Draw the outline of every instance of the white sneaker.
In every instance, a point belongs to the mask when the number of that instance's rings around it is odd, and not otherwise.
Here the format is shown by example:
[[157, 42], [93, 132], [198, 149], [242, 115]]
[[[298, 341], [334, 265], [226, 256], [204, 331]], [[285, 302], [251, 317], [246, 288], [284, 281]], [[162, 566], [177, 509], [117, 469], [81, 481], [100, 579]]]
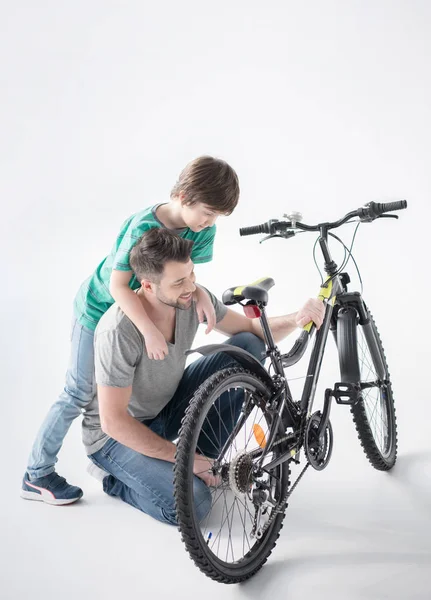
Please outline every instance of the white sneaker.
[[110, 475], [111, 474], [98, 467], [94, 462], [90, 461], [86, 469], [87, 473], [88, 473], [93, 477], [99, 481], [103, 483], [104, 478]]

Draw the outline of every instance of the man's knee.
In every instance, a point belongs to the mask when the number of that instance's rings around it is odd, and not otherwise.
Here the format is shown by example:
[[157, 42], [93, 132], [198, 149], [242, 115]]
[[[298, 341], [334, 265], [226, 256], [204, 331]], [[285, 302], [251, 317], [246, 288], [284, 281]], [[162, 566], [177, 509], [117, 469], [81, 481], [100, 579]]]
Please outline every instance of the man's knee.
[[210, 489], [204, 482], [197, 477], [194, 477], [194, 488], [193, 490], [195, 506], [196, 515], [199, 522], [203, 520], [207, 515], [211, 509], [212, 501], [212, 497]]
[[[204, 482], [198, 478], [194, 476], [193, 491], [196, 515], [198, 522], [201, 522], [208, 514], [211, 508], [212, 502], [212, 497], [210, 489], [206, 486]], [[160, 516], [156, 517], [161, 521], [176, 526], [178, 525], [178, 523], [175, 505], [173, 504], [170, 508], [166, 506], [160, 507]]]
[[249, 332], [243, 332], [236, 334], [229, 339], [228, 343], [235, 346], [239, 347], [247, 351], [257, 358], [259, 361], [263, 362], [265, 358], [264, 354], [265, 352], [265, 345], [262, 339], [258, 337], [254, 334]]

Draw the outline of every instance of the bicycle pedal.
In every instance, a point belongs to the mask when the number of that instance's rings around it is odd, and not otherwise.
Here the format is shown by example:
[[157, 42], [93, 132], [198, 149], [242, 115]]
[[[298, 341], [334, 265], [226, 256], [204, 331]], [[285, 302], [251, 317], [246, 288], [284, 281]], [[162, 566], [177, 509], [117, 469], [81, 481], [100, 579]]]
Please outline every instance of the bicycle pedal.
[[344, 405], [353, 405], [357, 403], [360, 397], [361, 387], [357, 384], [346, 382], [336, 382], [331, 394], [334, 398], [337, 404]]

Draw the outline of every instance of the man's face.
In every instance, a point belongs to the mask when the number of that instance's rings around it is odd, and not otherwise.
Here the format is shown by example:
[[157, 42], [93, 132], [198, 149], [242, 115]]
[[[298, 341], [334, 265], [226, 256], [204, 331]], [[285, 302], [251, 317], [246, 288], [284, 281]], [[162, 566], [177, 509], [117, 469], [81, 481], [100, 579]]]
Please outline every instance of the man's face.
[[163, 275], [159, 283], [154, 285], [155, 293], [158, 300], [167, 305], [184, 310], [190, 309], [192, 302], [192, 293], [196, 290], [195, 281], [194, 265], [190, 258], [187, 263], [176, 262], [170, 261], [165, 264]]

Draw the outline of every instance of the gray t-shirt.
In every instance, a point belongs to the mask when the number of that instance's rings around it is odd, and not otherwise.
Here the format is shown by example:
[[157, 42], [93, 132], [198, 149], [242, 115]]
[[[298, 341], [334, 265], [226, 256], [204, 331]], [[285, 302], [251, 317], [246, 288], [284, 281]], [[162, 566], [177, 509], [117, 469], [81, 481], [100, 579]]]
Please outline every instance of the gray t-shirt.
[[[151, 360], [147, 356], [143, 336], [128, 317], [124, 314], [118, 305], [114, 304], [101, 318], [96, 329], [94, 342], [95, 356], [95, 382], [100, 385], [123, 388], [132, 385], [132, 392], [128, 407], [129, 414], [140, 421], [153, 418], [158, 415], [174, 394], [184, 373], [186, 361], [185, 351], [191, 348], [199, 323], [194, 302], [189, 310], [176, 309], [175, 343], [168, 343], [169, 354], [163, 361]], [[100, 450], [109, 438], [101, 429], [98, 400], [96, 395], [84, 410], [83, 429], [83, 441], [88, 455]], [[208, 292], [215, 309], [217, 323], [224, 318], [227, 309], [214, 295]]]

